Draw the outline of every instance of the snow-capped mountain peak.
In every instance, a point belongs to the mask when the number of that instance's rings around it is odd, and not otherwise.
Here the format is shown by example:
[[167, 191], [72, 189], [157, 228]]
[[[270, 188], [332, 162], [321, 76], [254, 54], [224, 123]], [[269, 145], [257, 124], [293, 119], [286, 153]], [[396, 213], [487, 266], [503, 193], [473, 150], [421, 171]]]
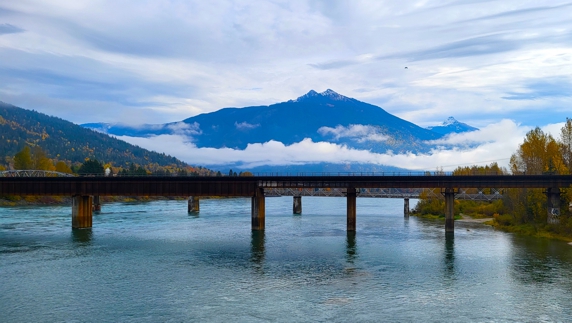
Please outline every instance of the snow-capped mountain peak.
[[332, 100], [341, 101], [347, 101], [351, 99], [338, 93], [330, 89], [327, 89], [326, 91], [319, 93], [313, 90], [311, 90], [307, 93], [305, 95], [301, 96], [294, 100], [291, 101], [294, 102], [301, 102], [308, 99], [320, 97], [328, 98]]
[[459, 123], [453, 116], [451, 116], [447, 118], [442, 124], [442, 126], [447, 126]]
[[327, 90], [319, 94], [322, 96], [327, 97], [333, 100], [341, 101], [345, 101], [349, 99], [349, 98], [339, 94], [336, 92], [330, 89], [327, 89]]
[[446, 135], [446, 134], [455, 133], [467, 132], [472, 131], [479, 130], [479, 129], [458, 121], [454, 117], [450, 116], [439, 126], [435, 126], [427, 127], [427, 129], [431, 130], [438, 133]]

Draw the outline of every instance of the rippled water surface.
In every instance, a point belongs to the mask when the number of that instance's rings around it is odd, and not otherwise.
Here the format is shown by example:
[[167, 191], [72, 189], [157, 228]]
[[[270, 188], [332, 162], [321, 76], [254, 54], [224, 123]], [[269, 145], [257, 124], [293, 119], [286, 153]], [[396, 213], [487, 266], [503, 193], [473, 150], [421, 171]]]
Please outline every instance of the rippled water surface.
[[572, 246], [563, 242], [514, 236], [479, 224], [457, 222], [455, 236], [445, 236], [443, 222], [403, 218], [403, 200], [358, 198], [357, 233], [346, 234], [345, 202], [343, 198], [303, 197], [303, 215], [292, 215], [292, 197], [266, 198], [266, 229], [264, 233], [250, 231], [250, 199], [223, 199], [201, 200], [200, 216], [188, 215], [186, 201], [161, 201], [129, 204], [119, 203], [103, 205], [102, 213], [94, 216], [92, 230], [71, 230], [71, 207], [21, 207], [0, 209], [0, 321], [10, 322], [382, 322], [572, 322]]

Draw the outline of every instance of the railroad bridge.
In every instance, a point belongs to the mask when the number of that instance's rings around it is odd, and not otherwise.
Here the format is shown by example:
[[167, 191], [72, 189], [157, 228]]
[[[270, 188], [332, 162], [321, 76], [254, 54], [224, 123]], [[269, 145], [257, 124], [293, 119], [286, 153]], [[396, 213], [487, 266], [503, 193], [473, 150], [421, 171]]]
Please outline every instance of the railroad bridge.
[[[347, 231], [356, 231], [356, 197], [363, 193], [378, 189], [440, 189], [445, 199], [445, 231], [454, 232], [454, 196], [462, 194], [464, 189], [475, 188], [544, 188], [547, 196], [548, 221], [557, 222], [560, 211], [560, 189], [572, 186], [572, 175], [466, 175], [454, 176], [445, 174], [431, 175], [410, 173], [385, 175], [356, 174], [286, 175], [264, 175], [243, 177], [169, 176], [171, 177], [155, 176], [129, 177], [81, 176], [68, 177], [60, 176], [27, 177], [2, 172], [0, 176], [0, 196], [11, 195], [31, 195], [72, 196], [72, 228], [90, 228], [92, 224], [92, 212], [99, 207], [99, 196], [189, 196], [189, 212], [198, 211], [198, 198], [207, 196], [242, 197], [251, 197], [252, 230], [265, 230], [265, 192], [275, 192], [279, 190], [302, 191], [310, 189], [322, 189], [341, 192], [347, 198]], [[301, 211], [301, 195], [292, 194], [294, 198], [294, 213], [298, 202]]]

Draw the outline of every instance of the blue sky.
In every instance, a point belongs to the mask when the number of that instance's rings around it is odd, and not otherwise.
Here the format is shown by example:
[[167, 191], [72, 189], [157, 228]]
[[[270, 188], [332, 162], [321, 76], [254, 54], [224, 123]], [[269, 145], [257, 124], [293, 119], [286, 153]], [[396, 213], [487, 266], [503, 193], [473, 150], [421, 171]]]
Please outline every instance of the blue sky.
[[507, 0], [501, 1], [399, 1], [395, 0], [347, 1], [308, 0], [276, 1], [187, 1], [167, 0], [145, 1], [115, 1], [19, 0], [0, 2], [0, 100], [25, 108], [32, 109], [79, 123], [94, 122], [155, 123], [171, 122], [223, 108], [270, 104], [295, 98], [313, 89], [320, 92], [330, 88], [344, 95], [380, 106], [391, 113], [422, 126], [435, 125], [451, 116], [481, 129], [510, 119], [520, 134], [529, 127], [559, 124], [572, 114], [572, 2]]

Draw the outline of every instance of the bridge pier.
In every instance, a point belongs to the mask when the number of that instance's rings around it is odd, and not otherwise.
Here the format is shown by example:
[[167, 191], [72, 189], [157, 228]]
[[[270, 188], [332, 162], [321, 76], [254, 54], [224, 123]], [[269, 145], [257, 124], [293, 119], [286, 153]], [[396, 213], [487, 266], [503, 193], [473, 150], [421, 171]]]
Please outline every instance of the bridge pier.
[[191, 196], [188, 200], [188, 213], [198, 213], [200, 210], [200, 206], [199, 197], [195, 196]]
[[93, 199], [91, 196], [75, 195], [72, 198], [72, 229], [83, 229], [92, 227], [92, 221]]
[[99, 195], [95, 195], [94, 197], [93, 195], [93, 209], [94, 213], [100, 213], [101, 211], [101, 206], [100, 197]]
[[348, 188], [347, 191], [347, 231], [350, 232], [355, 232], [356, 230], [356, 201], [357, 193], [355, 188]]
[[256, 190], [255, 194], [252, 198], [251, 203], [251, 216], [252, 216], [251, 220], [252, 230], [265, 230], [265, 202], [264, 189], [259, 187]]
[[293, 214], [301, 214], [302, 212], [302, 197], [300, 196], [293, 196]]
[[454, 200], [455, 192], [453, 188], [446, 188], [443, 194], [445, 198], [445, 231], [446, 233], [450, 233], [454, 232]]
[[404, 217], [408, 218], [410, 214], [409, 199], [410, 198], [404, 198]]
[[547, 196], [547, 223], [552, 224], [559, 224], [560, 208], [560, 192], [559, 188], [548, 188], [545, 193]]

